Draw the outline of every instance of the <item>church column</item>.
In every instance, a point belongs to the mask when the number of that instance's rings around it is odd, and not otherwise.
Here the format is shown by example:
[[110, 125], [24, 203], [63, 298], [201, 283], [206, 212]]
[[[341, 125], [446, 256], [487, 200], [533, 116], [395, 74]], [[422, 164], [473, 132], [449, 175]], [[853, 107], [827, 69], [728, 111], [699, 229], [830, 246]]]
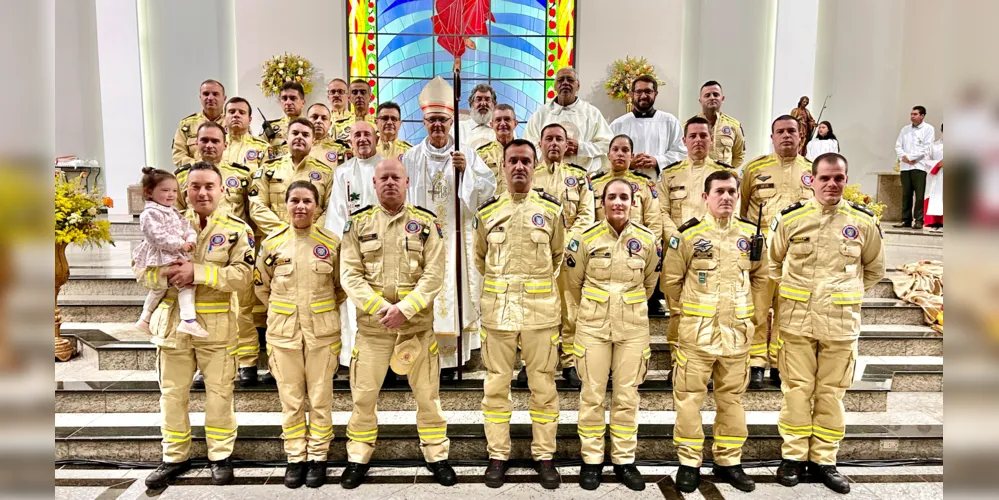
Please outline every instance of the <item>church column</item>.
[[780, 0], [777, 11], [771, 120], [783, 114], [789, 114], [792, 109], [796, 107], [801, 96], [807, 96], [811, 99], [808, 108], [817, 120], [825, 96], [814, 93], [816, 50], [816, 42], [818, 26], [819, 0]]

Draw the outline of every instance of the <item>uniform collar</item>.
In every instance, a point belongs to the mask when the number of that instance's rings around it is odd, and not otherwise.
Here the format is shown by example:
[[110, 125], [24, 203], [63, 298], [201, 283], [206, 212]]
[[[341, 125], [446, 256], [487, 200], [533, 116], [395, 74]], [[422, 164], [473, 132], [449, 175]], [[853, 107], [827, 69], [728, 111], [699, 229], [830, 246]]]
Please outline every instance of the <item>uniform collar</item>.
[[531, 194], [535, 190], [531, 189], [528, 193], [516, 193], [508, 191], [511, 199], [516, 202], [521, 202], [527, 199]]
[[615, 239], [619, 239], [623, 235], [629, 231], [629, 229], [633, 227], [633, 223], [629, 220], [619, 233], [618, 233], [605, 217], [603, 223], [608, 232], [613, 235]]
[[649, 111], [645, 112], [640, 112], [637, 108], [633, 108], [632, 112], [635, 118], [651, 118], [655, 116], [656, 110], [653, 106]]
[[557, 162], [550, 164], [544, 161], [543, 160], [541, 164], [537, 167], [536, 166], [536, 171], [542, 168], [546, 170], [550, 174], [554, 172], [557, 167], [561, 162]]
[[404, 204], [402, 205], [397, 213], [393, 213], [388, 210], [385, 206], [379, 203], [378, 208], [383, 212], [391, 218], [389, 219], [394, 219], [406, 212], [406, 205]]
[[708, 221], [713, 227], [725, 230], [733, 226], [732, 221], [735, 216], [734, 214], [728, 218], [724, 219], [718, 219], [709, 213], [706, 213], [704, 219]]

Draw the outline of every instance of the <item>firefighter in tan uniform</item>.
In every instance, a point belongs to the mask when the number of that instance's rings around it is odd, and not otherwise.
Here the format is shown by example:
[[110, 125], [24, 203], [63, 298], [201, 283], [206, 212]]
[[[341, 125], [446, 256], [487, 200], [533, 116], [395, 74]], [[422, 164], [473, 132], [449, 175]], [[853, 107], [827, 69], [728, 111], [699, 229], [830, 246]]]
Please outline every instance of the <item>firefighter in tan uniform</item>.
[[[751, 223], [759, 225], [766, 231], [780, 210], [794, 203], [812, 198], [812, 183], [811, 162], [798, 154], [801, 139], [797, 120], [789, 115], [781, 115], [772, 124], [772, 140], [774, 153], [756, 158], [747, 164], [743, 170], [741, 190], [742, 204], [740, 208], [741, 217]], [[779, 315], [777, 289], [772, 288], [773, 321], [768, 321], [768, 308], [762, 308], [756, 312], [760, 317], [756, 322], [763, 326], [756, 331], [751, 348], [751, 384], [755, 389], [762, 385], [765, 369], [769, 364], [771, 381], [779, 386], [780, 377], [777, 365], [776, 319]]]
[[290, 154], [275, 160], [269, 161], [253, 175], [253, 182], [249, 193], [251, 218], [263, 235], [269, 235], [290, 221], [284, 200], [287, 188], [293, 181], [306, 180], [315, 184], [320, 195], [319, 206], [316, 212], [316, 226], [324, 226], [325, 214], [332, 187], [333, 171], [323, 163], [309, 156], [314, 138], [314, 127], [306, 118], [300, 118], [293, 121], [289, 127], [290, 147]]
[[227, 146], [222, 158], [222, 162], [237, 163], [248, 167], [251, 174], [261, 167], [267, 158], [268, 144], [250, 134], [249, 129], [252, 118], [252, 111], [248, 101], [240, 97], [232, 97], [225, 106], [225, 125], [227, 134], [226, 138]]
[[496, 179], [497, 184], [495, 196], [499, 196], [506, 191], [506, 183], [503, 172], [504, 156], [504, 147], [515, 138], [515, 130], [518, 125], [513, 107], [508, 104], [496, 104], [493, 109], [493, 116], [490, 124], [497, 139], [477, 148], [477, 153], [493, 173]]
[[663, 221], [655, 182], [643, 174], [629, 170], [632, 157], [631, 139], [625, 135], [618, 135], [611, 142], [608, 158], [611, 164], [611, 169], [598, 172], [590, 177], [595, 203], [594, 220], [601, 220], [605, 218], [602, 205], [598, 201], [603, 199], [603, 189], [612, 178], [624, 178], [630, 182], [635, 192], [633, 200], [635, 204], [632, 220], [641, 224], [659, 235], [663, 235]]
[[[674, 406], [677, 413], [673, 439], [680, 461], [676, 482], [680, 491], [690, 493], [698, 488], [704, 438], [700, 409], [707, 394], [709, 380], [713, 380], [717, 413], [713, 428], [713, 474], [743, 491], [753, 491], [755, 482], [741, 469], [742, 447], [748, 434], [741, 398], [749, 383], [749, 348], [753, 333], [755, 308], [767, 305], [767, 266], [762, 254], [764, 241], [754, 233], [756, 227], [734, 217], [739, 196], [738, 177], [729, 168], [708, 175], [702, 196], [707, 206], [707, 214], [700, 219], [693, 219], [681, 226], [668, 242], [663, 267], [661, 286], [671, 301], [680, 305], [679, 331], [673, 381]], [[757, 248], [754, 261], [754, 240]]]
[[[339, 307], [347, 298], [341, 286], [339, 267], [340, 239], [312, 223], [319, 191], [309, 181], [296, 181], [290, 185], [286, 195], [291, 223], [262, 241], [254, 275], [255, 291], [260, 300], [268, 305], [267, 330], [267, 347], [270, 370], [276, 379], [282, 407], [282, 426], [285, 451], [288, 457], [285, 475], [285, 487], [297, 488], [304, 484], [313, 488], [325, 485], [328, 448], [333, 438], [332, 405], [332, 380], [341, 348]], [[306, 421], [306, 400], [310, 411]]]
[[559, 414], [558, 397], [554, 378], [558, 357], [560, 317], [553, 312], [558, 310], [560, 300], [555, 282], [560, 270], [564, 248], [564, 219], [559, 201], [549, 194], [531, 189], [537, 154], [532, 143], [516, 138], [507, 146], [504, 170], [509, 191], [480, 205], [474, 220], [475, 265], [484, 278], [481, 305], [481, 324], [482, 358], [487, 370], [482, 407], [490, 463], [485, 473], [485, 484], [493, 489], [502, 486], [511, 450], [510, 423], [512, 413], [510, 387], [518, 341], [529, 373], [530, 396], [529, 411], [532, 422], [532, 440], [531, 453], [542, 487], [555, 490], [560, 483], [560, 477], [552, 462]]
[[[163, 464], [144, 480], [148, 488], [163, 488], [191, 467], [192, 436], [188, 410], [192, 381], [196, 368], [205, 374], [205, 431], [213, 485], [230, 484], [234, 478], [229, 458], [238, 432], [233, 403], [233, 383], [236, 375], [237, 325], [235, 292], [242, 290], [251, 279], [254, 256], [249, 239], [250, 229], [241, 219], [215, 209], [222, 194], [222, 178], [217, 168], [205, 162], [196, 162], [189, 172], [187, 194], [192, 207], [186, 214], [197, 234], [196, 248], [190, 261], [163, 269], [159, 274], [145, 277], [147, 287], [167, 283], [172, 287], [150, 319], [151, 340], [157, 347], [157, 371], [161, 393], [160, 404], [162, 416]], [[196, 284], [195, 303], [198, 323], [210, 333], [209, 337], [193, 339], [190, 335], [178, 333], [179, 309], [176, 303], [177, 288]]]
[[375, 116], [370, 113], [371, 97], [371, 88], [366, 80], [362, 79], [356, 79], [350, 82], [349, 91], [349, 99], [351, 106], [353, 112], [348, 116], [334, 122], [330, 134], [331, 138], [341, 141], [348, 141], [350, 136], [350, 129], [352, 124], [359, 121], [365, 121], [374, 126], [376, 125]]
[[212, 122], [222, 125], [224, 117], [222, 108], [226, 98], [224, 87], [217, 80], [206, 80], [200, 85], [199, 95], [202, 107], [202, 111], [190, 115], [182, 119], [179, 124], [172, 143], [172, 159], [175, 167], [179, 168], [194, 163], [200, 159], [197, 144], [197, 132], [200, 125], [205, 122]]
[[697, 116], [708, 120], [713, 140], [709, 155], [713, 160], [727, 164], [738, 170], [743, 164], [746, 150], [744, 133], [740, 122], [734, 118], [721, 112], [721, 106], [725, 99], [721, 85], [715, 81], [708, 81], [701, 86], [699, 100], [702, 110]]
[[[536, 190], [542, 190], [560, 201], [566, 223], [566, 232], [567, 238], [580, 235], [582, 231], [594, 223], [594, 197], [584, 169], [576, 165], [563, 163], [568, 135], [564, 127], [556, 122], [544, 127], [541, 132], [540, 145], [543, 161], [535, 169], [531, 187]], [[565, 269], [562, 270], [557, 280], [561, 304], [561, 363], [563, 377], [571, 388], [581, 388], [581, 382], [575, 366], [575, 357], [572, 350], [575, 327], [575, 310], [578, 305], [578, 300], [571, 300], [568, 294]], [[518, 384], [527, 387], [527, 372], [526, 367], [518, 375]]]
[[781, 450], [783, 460], [776, 473], [779, 484], [794, 486], [805, 472], [806, 460], [809, 474], [820, 479], [829, 488], [839, 493], [848, 493], [849, 481], [836, 470], [837, 453], [845, 431], [843, 397], [853, 381], [857, 355], [857, 341], [861, 328], [861, 310], [864, 294], [882, 278], [886, 270], [881, 230], [872, 211], [841, 198], [848, 180], [846, 159], [837, 153], [826, 153], [816, 158], [812, 170], [815, 198], [786, 207], [772, 223], [769, 244], [769, 275], [778, 288], [780, 308], [774, 323], [779, 324], [778, 347], [778, 364], [783, 375], [781, 389], [784, 395], [777, 428], [784, 441]]
[[[394, 158], [400, 161], [405, 152], [412, 148], [411, 144], [397, 137], [401, 123], [401, 110], [398, 104], [391, 101], [387, 101], [379, 104], [376, 119], [378, 138], [376, 146], [376, 153], [383, 158]], [[353, 149], [352, 143], [350, 148]]]
[[[678, 227], [691, 219], [700, 219], [708, 212], [705, 202], [701, 194], [704, 189], [704, 182], [707, 176], [716, 171], [731, 170], [730, 166], [712, 160], [708, 155], [711, 139], [711, 129], [707, 120], [701, 117], [693, 117], [684, 124], [684, 144], [689, 152], [686, 159], [670, 165], [662, 171], [657, 191], [664, 197], [660, 202], [664, 229], [662, 237], [667, 242], [676, 232]], [[681, 312], [679, 305], [672, 303], [667, 299], [670, 311], [667, 335], [667, 340], [670, 347], [671, 367], [675, 364], [675, 350], [678, 332], [678, 323]]]
[[375, 167], [374, 185], [379, 205], [365, 207], [355, 212], [344, 228], [341, 259], [344, 287], [357, 311], [357, 335], [352, 353], [349, 376], [354, 409], [346, 428], [348, 464], [342, 475], [341, 485], [349, 490], [363, 483], [378, 436], [376, 409], [378, 396], [390, 364], [394, 372], [407, 377], [417, 404], [416, 426], [427, 467], [440, 485], [450, 486], [458, 482], [455, 473], [447, 461], [450, 442], [447, 436], [447, 424], [440, 406], [438, 345], [433, 329], [433, 303], [442, 286], [444, 269], [442, 229], [435, 221], [436, 216], [428, 210], [405, 203], [409, 180], [403, 164], [395, 159], [384, 159]]
[[333, 170], [347, 160], [347, 152], [351, 149], [347, 143], [333, 139], [328, 135], [331, 125], [330, 111], [324, 104], [316, 103], [308, 108], [307, 117], [313, 123], [315, 131], [313, 148], [309, 151], [310, 156], [322, 162]]
[[302, 115], [305, 102], [305, 93], [304, 88], [299, 82], [285, 82], [279, 92], [279, 100], [281, 104], [283, 115], [280, 119], [268, 121], [264, 119], [260, 138], [269, 144], [268, 159], [274, 159], [287, 154], [289, 145], [287, 144], [289, 127], [294, 121]]
[[571, 351], [577, 358], [576, 364], [582, 381], [577, 428], [584, 463], [580, 472], [580, 486], [590, 491], [600, 485], [603, 466], [606, 425], [604, 404], [609, 374], [614, 373], [610, 413], [611, 458], [618, 480], [634, 491], [645, 490], [645, 480], [634, 464], [637, 444], [639, 397], [638, 388], [645, 380], [651, 355], [647, 300], [656, 284], [662, 254], [661, 239], [649, 229], [629, 220], [633, 194], [630, 182], [617, 178], [606, 185], [602, 202], [607, 218], [572, 236], [567, 246], [564, 271], [567, 276], [567, 291], [573, 303], [578, 305], [576, 333]]

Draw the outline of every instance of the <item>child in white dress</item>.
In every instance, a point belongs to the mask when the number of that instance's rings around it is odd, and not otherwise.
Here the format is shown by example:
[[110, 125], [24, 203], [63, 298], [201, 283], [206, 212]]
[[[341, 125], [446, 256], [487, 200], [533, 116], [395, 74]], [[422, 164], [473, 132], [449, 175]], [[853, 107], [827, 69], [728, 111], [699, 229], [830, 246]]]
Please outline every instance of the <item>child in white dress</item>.
[[[160, 277], [160, 268], [179, 262], [191, 260], [190, 254], [196, 247], [197, 236], [190, 223], [174, 206], [178, 195], [178, 182], [174, 174], [146, 166], [143, 171], [142, 185], [146, 202], [140, 217], [140, 228], [145, 238], [133, 251], [133, 267], [143, 277], [150, 273]], [[179, 289], [178, 302], [181, 322], [177, 329], [178, 333], [186, 333], [196, 337], [207, 337], [210, 333], [197, 323], [195, 305], [195, 285], [189, 285]], [[157, 287], [150, 290], [145, 300], [141, 317], [134, 326], [149, 334], [149, 321], [153, 313], [164, 297], [169, 287], [164, 279]]]

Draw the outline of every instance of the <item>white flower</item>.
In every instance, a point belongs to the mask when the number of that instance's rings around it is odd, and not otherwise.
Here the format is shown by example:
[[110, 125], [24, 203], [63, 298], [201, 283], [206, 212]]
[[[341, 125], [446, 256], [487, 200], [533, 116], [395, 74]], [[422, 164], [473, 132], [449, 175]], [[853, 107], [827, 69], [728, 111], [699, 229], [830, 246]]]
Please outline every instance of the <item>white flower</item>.
[[285, 63], [283, 62], [279, 63], [278, 66], [279, 68], [283, 68], [285, 67]]
[[80, 214], [78, 213], [71, 213], [67, 219], [67, 224], [70, 225], [75, 225], [80, 222], [81, 222], [82, 218]]
[[96, 216], [97, 214], [97, 209], [96, 207], [92, 207], [86, 212], [91, 216]]
[[299, 68], [297, 72], [298, 75], [303, 75], [303, 69], [301, 68]]

